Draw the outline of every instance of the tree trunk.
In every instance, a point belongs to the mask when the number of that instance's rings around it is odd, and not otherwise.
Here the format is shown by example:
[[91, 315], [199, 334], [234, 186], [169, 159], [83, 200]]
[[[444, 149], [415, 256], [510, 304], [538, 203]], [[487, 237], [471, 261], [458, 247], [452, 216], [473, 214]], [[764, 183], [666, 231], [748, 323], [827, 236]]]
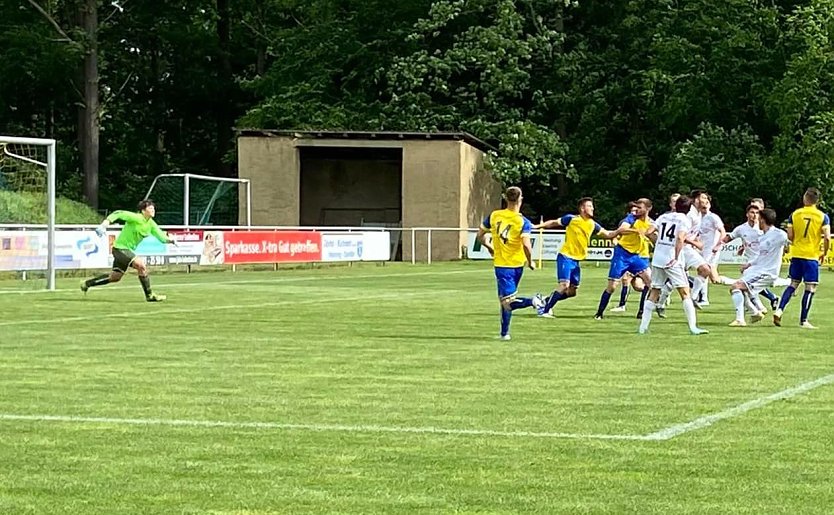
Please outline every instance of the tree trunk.
[[[560, 203], [566, 199], [569, 193], [569, 182], [564, 173], [557, 173], [556, 175], [557, 189], [556, 196]], [[556, 131], [560, 139], [564, 142], [567, 138], [567, 132], [565, 126], [564, 118], [559, 118], [556, 122]], [[560, 33], [564, 33], [564, 7], [558, 6], [559, 11], [554, 28]], [[560, 44], [557, 50], [561, 53], [563, 50], [562, 45]]]
[[217, 151], [216, 166], [217, 174], [221, 176], [232, 176], [231, 166], [224, 162], [224, 157], [229, 149], [232, 138], [233, 113], [232, 98], [232, 72], [230, 52], [230, 39], [231, 15], [229, 5], [229, 0], [216, 0], [216, 5], [218, 17], [217, 28], [219, 55], [218, 83], [221, 90], [221, 94], [216, 105], [216, 129]]
[[97, 14], [97, 0], [86, 0], [81, 7], [81, 24], [86, 40], [86, 51], [84, 57], [82, 72], [83, 90], [83, 104], [79, 118], [79, 139], [82, 155], [82, 166], [84, 177], [84, 197], [88, 205], [95, 209], [98, 209], [99, 177], [99, 134], [100, 130], [99, 107], [99, 82], [97, 40], [98, 19]]

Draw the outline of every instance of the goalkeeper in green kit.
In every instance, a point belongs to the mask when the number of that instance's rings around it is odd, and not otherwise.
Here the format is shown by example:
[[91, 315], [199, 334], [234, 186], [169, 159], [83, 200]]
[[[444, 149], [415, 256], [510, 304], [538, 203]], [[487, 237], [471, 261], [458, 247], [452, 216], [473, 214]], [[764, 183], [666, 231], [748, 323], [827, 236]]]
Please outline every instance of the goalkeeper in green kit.
[[162, 231], [153, 219], [155, 212], [155, 205], [149, 198], [140, 202], [138, 206], [139, 212], [133, 212], [118, 210], [110, 214], [96, 229], [96, 233], [100, 236], [104, 236], [106, 227], [119, 219], [124, 222], [124, 226], [114, 242], [112, 250], [113, 260], [113, 270], [109, 273], [82, 281], [80, 290], [86, 294], [89, 288], [119, 282], [123, 276], [131, 267], [137, 270], [141, 284], [148, 302], [158, 302], [167, 299], [164, 295], [154, 294], [151, 290], [148, 267], [142, 258], [135, 255], [135, 250], [145, 237], [151, 235], [161, 242], [166, 243], [176, 244], [175, 239]]

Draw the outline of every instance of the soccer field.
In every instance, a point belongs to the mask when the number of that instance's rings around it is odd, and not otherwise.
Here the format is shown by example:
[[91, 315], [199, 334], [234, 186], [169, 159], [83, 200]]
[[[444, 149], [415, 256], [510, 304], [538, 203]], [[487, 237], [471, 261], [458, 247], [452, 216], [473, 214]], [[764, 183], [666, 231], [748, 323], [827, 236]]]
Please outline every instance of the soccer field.
[[[690, 337], [679, 302], [672, 303], [667, 320], [654, 319], [650, 335], [637, 336], [636, 295], [631, 296], [628, 313], [592, 320], [607, 270], [585, 264], [579, 297], [557, 304], [555, 319], [540, 319], [530, 310], [515, 312], [511, 343], [497, 340], [499, 317], [492, 269], [484, 262], [424, 266], [398, 265], [272, 271], [153, 275], [154, 290], [169, 295], [167, 303], [145, 303], [135, 274], [116, 286], [95, 289], [83, 298], [75, 280], [62, 281], [55, 293], [0, 294], [0, 513], [598, 513], [830, 513], [834, 502], [834, 354], [831, 344], [834, 275], [824, 273], [810, 319], [822, 329], [809, 332], [798, 327], [799, 298], [789, 305], [781, 329], [768, 322], [745, 328], [726, 328], [733, 315], [727, 287], [710, 287], [712, 306], [699, 313], [699, 324], [712, 334]], [[553, 265], [524, 275], [522, 293], [553, 290]]]

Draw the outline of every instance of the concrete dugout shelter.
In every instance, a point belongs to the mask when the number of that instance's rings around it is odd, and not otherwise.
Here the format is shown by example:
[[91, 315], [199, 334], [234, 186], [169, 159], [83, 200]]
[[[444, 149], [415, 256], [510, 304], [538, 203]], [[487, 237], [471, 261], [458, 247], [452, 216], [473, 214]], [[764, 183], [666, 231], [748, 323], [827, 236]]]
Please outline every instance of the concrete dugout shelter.
[[[303, 226], [339, 226], [384, 225], [392, 227], [477, 227], [484, 216], [494, 209], [500, 208], [501, 186], [484, 168], [484, 154], [490, 146], [467, 133], [313, 132], [242, 129], [237, 131], [239, 177], [249, 179], [252, 186], [252, 224], [258, 225]], [[432, 258], [440, 260], [459, 259], [466, 242], [466, 231], [434, 233], [432, 237]], [[421, 231], [417, 236], [416, 257], [422, 261], [427, 255], [426, 233]], [[410, 231], [403, 231], [402, 260], [411, 260]]]

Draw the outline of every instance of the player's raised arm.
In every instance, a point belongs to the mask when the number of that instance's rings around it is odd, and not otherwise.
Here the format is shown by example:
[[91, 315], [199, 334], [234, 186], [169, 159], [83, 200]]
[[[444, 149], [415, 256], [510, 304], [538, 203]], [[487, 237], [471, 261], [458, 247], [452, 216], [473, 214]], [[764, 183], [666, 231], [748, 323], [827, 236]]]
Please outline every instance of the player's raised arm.
[[628, 214], [628, 216], [623, 219], [616, 231], [619, 234], [637, 234], [641, 236], [645, 236], [646, 232], [645, 230], [637, 229], [632, 226], [638, 219], [632, 214]]
[[523, 249], [527, 262], [528, 267], [532, 270], [535, 270], [536, 268], [533, 258], [533, 251], [532, 246], [531, 233], [533, 226], [530, 221], [524, 218], [522, 227], [521, 236]]
[[595, 223], [594, 233], [605, 239], [613, 239], [621, 234], [620, 227], [616, 230], [612, 231], [607, 230], [603, 228], [597, 223]]
[[169, 243], [176, 244], [175, 238], [171, 235], [166, 233], [157, 225], [155, 221], [151, 219], [150, 221], [151, 229], [151, 233], [156, 239], [162, 243]]
[[95, 230], [98, 236], [104, 236], [107, 227], [113, 223], [120, 220], [126, 222], [138, 223], [144, 220], [141, 214], [122, 210], [116, 210], [106, 217]]
[[719, 219], [716, 224], [717, 226], [716, 230], [717, 230], [719, 236], [716, 241], [716, 245], [714, 246], [712, 250], [714, 253], [719, 252], [723, 246], [725, 240], [727, 236], [727, 233], [724, 227], [723, 221]]

